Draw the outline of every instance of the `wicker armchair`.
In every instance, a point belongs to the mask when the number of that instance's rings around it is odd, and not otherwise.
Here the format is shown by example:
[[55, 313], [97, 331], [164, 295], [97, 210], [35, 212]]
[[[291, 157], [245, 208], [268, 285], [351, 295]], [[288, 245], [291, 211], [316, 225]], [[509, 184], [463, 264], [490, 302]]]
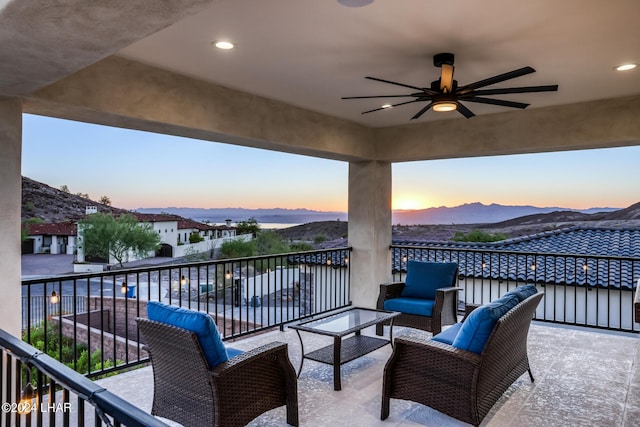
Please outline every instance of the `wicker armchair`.
[[181, 328], [138, 317], [137, 322], [144, 338], [152, 362], [154, 377], [154, 392], [152, 414], [174, 420], [186, 426], [243, 426], [264, 412], [283, 405], [287, 405], [287, 424], [298, 426], [297, 381], [295, 371], [288, 357], [286, 344], [275, 342], [241, 354], [210, 369], [202, 351], [196, 334]]
[[403, 337], [396, 338], [393, 352], [384, 369], [383, 380], [381, 420], [385, 419], [389, 416], [390, 406], [390, 398], [409, 400], [426, 405], [457, 419], [478, 426], [496, 402], [513, 382], [528, 370], [532, 383], [534, 379], [530, 369], [527, 351], [527, 339], [530, 323], [543, 294], [537, 293], [521, 302], [499, 319], [493, 329], [482, 352], [478, 354], [459, 349], [441, 342]]
[[[457, 310], [457, 302], [458, 291], [463, 289], [455, 286], [458, 274], [457, 264], [449, 263], [451, 271], [442, 278], [447, 281], [441, 283], [439, 288], [435, 292], [435, 301], [431, 316], [416, 314], [404, 313], [401, 309], [391, 308], [386, 309], [396, 311], [401, 311], [401, 314], [393, 319], [393, 326], [402, 326], [415, 328], [431, 332], [434, 336], [441, 332], [443, 326], [458, 323]], [[385, 302], [389, 300], [401, 298], [406, 285], [406, 282], [396, 282], [380, 285], [380, 290], [377, 302], [377, 309], [385, 309]], [[383, 324], [376, 325], [376, 335], [383, 335]], [[430, 263], [434, 265], [443, 264], [443, 263]]]

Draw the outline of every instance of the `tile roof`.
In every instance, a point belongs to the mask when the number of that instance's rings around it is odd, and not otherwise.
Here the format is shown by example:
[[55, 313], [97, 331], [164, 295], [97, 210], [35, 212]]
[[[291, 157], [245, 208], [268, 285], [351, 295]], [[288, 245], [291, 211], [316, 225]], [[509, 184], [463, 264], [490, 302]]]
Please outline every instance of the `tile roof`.
[[39, 235], [45, 235], [68, 236], [77, 235], [77, 228], [75, 223], [71, 222], [63, 222], [59, 223], [42, 223], [28, 224], [28, 235], [32, 236]]
[[189, 219], [181, 218], [178, 222], [177, 226], [178, 230], [191, 229], [196, 229], [202, 231], [213, 230], [216, 228], [210, 225], [199, 222]]
[[[566, 285], [609, 287], [627, 289], [634, 289], [640, 276], [640, 228], [607, 229], [603, 228], [572, 227], [565, 229], [491, 243], [394, 241], [394, 245], [417, 247], [424, 247], [425, 250], [408, 250], [409, 258], [433, 261], [445, 261], [452, 260], [458, 262], [461, 275], [467, 277], [502, 280], [511, 280]], [[393, 272], [406, 271], [406, 262], [402, 262], [407, 249], [393, 250]]]

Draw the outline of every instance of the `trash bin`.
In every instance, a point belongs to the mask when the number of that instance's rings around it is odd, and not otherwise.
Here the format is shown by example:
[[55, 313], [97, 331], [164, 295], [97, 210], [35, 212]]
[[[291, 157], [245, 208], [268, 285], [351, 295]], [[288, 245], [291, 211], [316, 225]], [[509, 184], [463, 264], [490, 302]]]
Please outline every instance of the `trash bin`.
[[136, 285], [130, 285], [128, 286], [127, 287], [127, 297], [130, 298], [135, 298], [136, 296]]
[[251, 306], [254, 307], [260, 307], [261, 305], [260, 297], [256, 295], [254, 295], [251, 299]]

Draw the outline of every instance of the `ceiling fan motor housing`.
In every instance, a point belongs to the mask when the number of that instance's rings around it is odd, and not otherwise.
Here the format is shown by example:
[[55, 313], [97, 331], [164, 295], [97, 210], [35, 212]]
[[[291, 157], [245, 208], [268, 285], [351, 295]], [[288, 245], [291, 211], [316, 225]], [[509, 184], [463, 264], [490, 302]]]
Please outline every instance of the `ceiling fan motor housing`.
[[449, 65], [453, 65], [454, 63], [454, 54], [450, 53], [441, 53], [434, 55], [433, 60], [434, 66], [438, 67], [442, 67], [443, 64]]

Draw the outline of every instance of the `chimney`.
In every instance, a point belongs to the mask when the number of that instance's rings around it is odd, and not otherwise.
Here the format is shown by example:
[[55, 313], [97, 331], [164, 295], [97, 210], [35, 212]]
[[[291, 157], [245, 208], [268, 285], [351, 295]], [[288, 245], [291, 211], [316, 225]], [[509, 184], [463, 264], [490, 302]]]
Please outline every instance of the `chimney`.
[[231, 227], [231, 224], [232, 220], [230, 219], [226, 219], [225, 221], [227, 226], [230, 227]]

